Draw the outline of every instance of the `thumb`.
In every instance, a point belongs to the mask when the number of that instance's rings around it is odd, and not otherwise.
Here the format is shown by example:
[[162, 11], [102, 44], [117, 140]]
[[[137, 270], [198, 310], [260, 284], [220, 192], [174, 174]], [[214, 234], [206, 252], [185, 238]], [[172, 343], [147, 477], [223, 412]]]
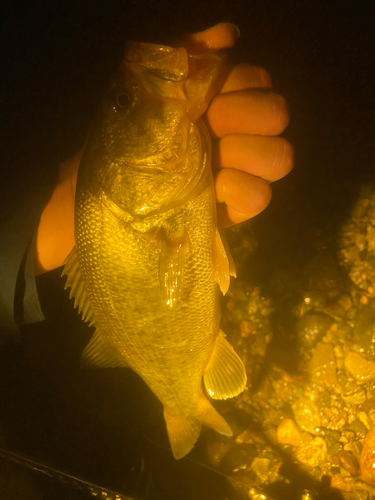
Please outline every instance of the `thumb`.
[[240, 35], [240, 31], [238, 27], [231, 23], [220, 23], [206, 30], [196, 33], [188, 35], [182, 39], [178, 45], [185, 48], [190, 54], [198, 54], [213, 50], [232, 48]]

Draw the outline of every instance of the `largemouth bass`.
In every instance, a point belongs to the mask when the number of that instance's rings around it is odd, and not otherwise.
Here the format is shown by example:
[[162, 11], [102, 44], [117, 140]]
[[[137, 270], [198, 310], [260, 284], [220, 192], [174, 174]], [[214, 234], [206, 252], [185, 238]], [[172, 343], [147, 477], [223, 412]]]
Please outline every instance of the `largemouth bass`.
[[205, 389], [211, 398], [224, 399], [236, 396], [246, 387], [245, 367], [220, 328], [219, 289], [226, 294], [231, 274], [235, 275], [234, 264], [217, 225], [215, 196], [211, 168], [211, 141], [207, 130], [200, 118], [214, 94], [218, 92], [228, 70], [225, 56], [220, 51], [190, 56], [185, 49], [131, 42], [127, 47], [124, 58], [105, 95], [101, 108], [93, 125], [79, 171], [76, 198], [75, 229], [76, 245], [67, 260], [64, 270], [68, 277], [66, 282], [84, 319], [97, 328], [83, 355], [83, 364], [93, 367], [113, 367], [128, 366], [138, 373], [162, 403], [171, 447], [175, 458], [181, 458], [192, 449], [204, 424], [225, 435], [233, 435], [230, 427], [209, 401], [202, 388], [202, 376]]

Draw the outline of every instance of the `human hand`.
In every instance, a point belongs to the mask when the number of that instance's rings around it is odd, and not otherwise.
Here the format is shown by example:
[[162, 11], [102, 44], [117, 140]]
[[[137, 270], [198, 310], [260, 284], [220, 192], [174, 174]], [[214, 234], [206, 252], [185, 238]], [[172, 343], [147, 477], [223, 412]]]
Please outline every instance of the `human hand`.
[[[213, 167], [216, 172], [215, 185], [218, 208], [219, 223], [223, 228], [246, 220], [263, 211], [269, 203], [272, 195], [270, 183], [283, 177], [290, 171], [293, 165], [293, 149], [286, 140], [276, 136], [284, 131], [290, 121], [285, 101], [283, 97], [273, 92], [270, 76], [264, 69], [246, 64], [240, 64], [233, 68], [219, 94], [212, 100], [206, 113], [206, 120], [214, 140]], [[227, 23], [221, 23], [205, 31], [188, 36], [183, 45], [189, 50], [201, 52], [233, 47], [239, 35], [238, 29], [234, 25]]]
[[[212, 101], [206, 113], [205, 119], [213, 138], [214, 143], [213, 166], [216, 171], [215, 182], [219, 222], [222, 227], [241, 222], [258, 214], [269, 204], [271, 197], [270, 182], [280, 179], [291, 170], [293, 162], [293, 153], [290, 144], [283, 139], [276, 136], [286, 128], [289, 120], [285, 102], [281, 96], [272, 92], [270, 76], [264, 69], [244, 64], [234, 67], [220, 92]], [[62, 265], [75, 243], [74, 232], [74, 219], [75, 189], [79, 165], [83, 152], [83, 147], [75, 156], [60, 165], [60, 175], [59, 180], [41, 216], [36, 239], [35, 266], [35, 273], [39, 274]], [[198, 51], [215, 50], [232, 47], [238, 37], [238, 31], [235, 26], [227, 23], [222, 23], [204, 31], [188, 36], [182, 43], [189, 51]]]

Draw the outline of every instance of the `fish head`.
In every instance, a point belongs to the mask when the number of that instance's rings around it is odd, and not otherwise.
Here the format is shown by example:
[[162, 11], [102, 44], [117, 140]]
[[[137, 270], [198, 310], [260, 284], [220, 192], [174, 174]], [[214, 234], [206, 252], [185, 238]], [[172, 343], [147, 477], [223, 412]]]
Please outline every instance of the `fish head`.
[[90, 177], [97, 191], [103, 192], [118, 207], [134, 215], [143, 217], [182, 200], [186, 195], [187, 186], [200, 177], [199, 171], [203, 171], [205, 155], [210, 146], [206, 137], [203, 141], [201, 133], [194, 124], [206, 109], [213, 82], [218, 73], [218, 59], [216, 55], [207, 57], [189, 55], [184, 48], [176, 48], [144, 43], [130, 42], [127, 47], [124, 58], [118, 70], [113, 77], [107, 90], [90, 138], [91, 158], [95, 157], [95, 168], [90, 167]]

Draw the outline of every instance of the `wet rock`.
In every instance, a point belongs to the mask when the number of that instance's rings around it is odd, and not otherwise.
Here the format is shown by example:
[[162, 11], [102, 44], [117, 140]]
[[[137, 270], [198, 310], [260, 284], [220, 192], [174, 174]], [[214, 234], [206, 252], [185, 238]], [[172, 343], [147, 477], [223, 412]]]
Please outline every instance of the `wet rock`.
[[327, 454], [332, 456], [333, 455], [337, 455], [343, 448], [343, 444], [338, 442], [333, 444], [328, 448]]
[[298, 460], [304, 464], [314, 468], [324, 461], [327, 453], [327, 445], [324, 439], [320, 437], [315, 437], [312, 441], [305, 443], [301, 443], [298, 448], [296, 454]]
[[348, 371], [357, 381], [361, 383], [365, 383], [375, 378], [375, 361], [369, 361], [365, 358], [358, 354], [354, 352], [349, 352], [345, 358], [345, 366]]
[[344, 387], [348, 381], [348, 378], [345, 372], [341, 370], [340, 370], [338, 371], [337, 372], [337, 379], [340, 386]]
[[356, 437], [360, 439], [365, 438], [366, 434], [367, 434], [367, 430], [363, 423], [360, 420], [356, 419], [350, 424], [350, 429], [356, 433]]
[[371, 359], [375, 358], [375, 304], [374, 300], [371, 300], [368, 305], [362, 310], [359, 318], [353, 330], [353, 341], [365, 351], [367, 357]]
[[214, 466], [218, 466], [220, 463], [224, 455], [227, 453], [228, 449], [228, 445], [229, 444], [218, 441], [214, 441], [207, 446], [205, 450], [205, 455], [207, 460], [210, 465]]
[[221, 470], [224, 474], [229, 476], [234, 474], [239, 471], [247, 469], [251, 464], [253, 460], [257, 455], [257, 453], [255, 445], [249, 444], [244, 443], [234, 447], [225, 454], [220, 463]]
[[265, 443], [264, 436], [258, 432], [252, 429], [246, 429], [246, 430], [237, 436], [236, 441], [235, 439], [236, 444], [247, 443], [260, 443], [264, 444]]
[[294, 446], [298, 446], [301, 441], [301, 435], [299, 430], [297, 426], [293, 420], [289, 419], [284, 419], [279, 425], [277, 429], [277, 439], [278, 443], [283, 444], [289, 444]]
[[339, 473], [332, 476], [331, 483], [331, 488], [339, 489], [339, 490], [348, 492], [352, 491], [352, 486], [350, 482]]
[[341, 436], [340, 432], [336, 431], [323, 427], [317, 427], [315, 430], [316, 434], [317, 434], [325, 439], [328, 445], [329, 446], [330, 446], [335, 443], [338, 442]]
[[346, 451], [350, 451], [354, 456], [357, 460], [359, 463], [360, 459], [360, 458], [363, 447], [361, 442], [357, 440], [358, 441], [353, 441], [348, 443], [344, 445], [344, 450]]
[[248, 498], [250, 498], [250, 500], [271, 500], [270, 497], [265, 494], [261, 489], [257, 488], [251, 488], [249, 492], [248, 493]]
[[367, 435], [364, 440], [363, 447], [360, 459], [361, 477], [363, 481], [370, 484], [375, 486], [375, 452], [374, 454], [375, 446], [375, 428], [373, 428]]
[[350, 474], [354, 475], [358, 475], [359, 473], [359, 465], [356, 459], [350, 451], [346, 451], [344, 450], [340, 452], [339, 451], [338, 457], [340, 462], [346, 471], [347, 470]]
[[301, 346], [308, 349], [314, 347], [323, 337], [334, 321], [331, 317], [323, 313], [309, 312], [304, 315], [299, 321], [297, 327], [297, 334], [298, 340]]
[[357, 414], [358, 419], [362, 422], [365, 427], [369, 430], [372, 428], [372, 425], [370, 420], [369, 417], [366, 412], [362, 411], [359, 411]]
[[294, 413], [295, 419], [298, 425], [301, 429], [311, 433], [314, 433], [315, 428], [320, 426], [321, 420], [319, 410], [315, 403], [305, 397], [300, 397], [294, 404], [292, 407]]
[[251, 464], [251, 469], [261, 481], [262, 482], [266, 482], [268, 478], [268, 476], [267, 472], [269, 471], [270, 467], [270, 460], [266, 458], [260, 458], [256, 457]]
[[343, 411], [345, 412], [341, 412], [330, 420], [328, 424], [328, 427], [333, 430], [337, 430], [342, 429], [347, 422], [348, 418], [347, 412]]
[[344, 401], [352, 405], [358, 405], [363, 404], [366, 400], [366, 394], [364, 389], [360, 386], [353, 382], [348, 381], [345, 385], [343, 389], [341, 396]]
[[345, 443], [352, 442], [354, 441], [356, 437], [355, 432], [346, 429], [342, 431], [340, 441], [341, 442]]
[[330, 407], [331, 403], [331, 394], [329, 390], [324, 390], [319, 394], [318, 398], [318, 402], [319, 406], [324, 407]]
[[318, 381], [323, 382], [330, 386], [330, 385], [337, 384], [336, 369], [336, 364], [334, 352], [332, 344], [321, 342], [317, 342], [315, 350], [313, 356], [308, 365], [308, 371], [311, 373], [312, 377]]
[[369, 500], [369, 494], [367, 491], [361, 490], [355, 490], [353, 493], [353, 500]]
[[338, 454], [343, 448], [343, 444], [339, 442], [337, 442], [333, 444], [328, 448], [327, 454], [332, 456]]
[[368, 414], [372, 412], [375, 412], [375, 398], [371, 397], [372, 398], [367, 399], [364, 403], [359, 406], [359, 410], [362, 411], [366, 412]]

